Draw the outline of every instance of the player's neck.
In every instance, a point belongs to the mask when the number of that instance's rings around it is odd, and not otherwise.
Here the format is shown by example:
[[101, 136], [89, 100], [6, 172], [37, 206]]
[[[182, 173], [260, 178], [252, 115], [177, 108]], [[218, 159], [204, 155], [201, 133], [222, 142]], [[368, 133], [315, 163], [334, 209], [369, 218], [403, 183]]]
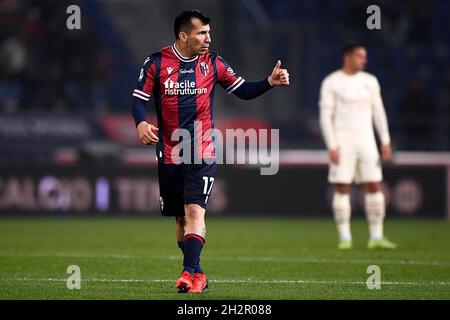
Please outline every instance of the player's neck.
[[175, 47], [179, 53], [182, 57], [187, 59], [194, 58], [196, 55], [189, 50], [189, 47], [185, 46], [184, 46], [178, 41], [175, 42]]
[[355, 70], [347, 66], [343, 66], [341, 69], [341, 71], [347, 75], [354, 75], [359, 72], [357, 71], [359, 70]]

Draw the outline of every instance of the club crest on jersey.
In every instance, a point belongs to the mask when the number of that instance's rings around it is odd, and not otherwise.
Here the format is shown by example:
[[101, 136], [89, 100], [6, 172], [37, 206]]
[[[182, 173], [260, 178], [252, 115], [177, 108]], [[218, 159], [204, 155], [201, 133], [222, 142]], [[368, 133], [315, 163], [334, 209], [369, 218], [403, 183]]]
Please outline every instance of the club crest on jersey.
[[209, 72], [209, 68], [207, 63], [203, 61], [203, 62], [200, 63], [200, 71], [203, 76], [207, 76]]
[[172, 67], [168, 67], [166, 68], [169, 75], [172, 73], [173, 69]]

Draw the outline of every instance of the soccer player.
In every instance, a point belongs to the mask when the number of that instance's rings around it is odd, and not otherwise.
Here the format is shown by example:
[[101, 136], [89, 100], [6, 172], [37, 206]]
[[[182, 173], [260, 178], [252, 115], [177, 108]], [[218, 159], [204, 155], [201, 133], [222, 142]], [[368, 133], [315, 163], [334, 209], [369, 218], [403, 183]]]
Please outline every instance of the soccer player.
[[[286, 69], [281, 69], [281, 61], [277, 62], [270, 76], [258, 82], [249, 82], [235, 72], [224, 59], [215, 52], [210, 51], [211, 40], [209, 18], [197, 10], [182, 11], [176, 18], [174, 23], [175, 43], [149, 56], [144, 62], [133, 94], [132, 113], [137, 127], [139, 138], [143, 144], [156, 144], [161, 212], [163, 216], [175, 216], [177, 243], [183, 254], [183, 270], [176, 284], [177, 292], [202, 292], [207, 286], [208, 282], [200, 264], [200, 254], [205, 243], [205, 209], [213, 186], [216, 170], [214, 142], [211, 132], [214, 123], [213, 112], [213, 102], [215, 85], [220, 84], [229, 94], [233, 93], [241, 99], [251, 99], [259, 96], [273, 87], [289, 85], [289, 75]], [[157, 118], [157, 126], [146, 122], [145, 104], [153, 97]], [[187, 151], [179, 146], [181, 139], [184, 144], [191, 145], [191, 157], [199, 157], [202, 161], [185, 161]], [[171, 136], [177, 129], [187, 130], [190, 134], [188, 141]]]
[[381, 160], [377, 149], [373, 126], [374, 125], [381, 142], [381, 158], [385, 161], [390, 159], [392, 154], [387, 119], [380, 92], [380, 87], [376, 77], [363, 71], [367, 62], [367, 53], [365, 47], [360, 43], [351, 43], [344, 46], [343, 51], [343, 63], [341, 69], [331, 73], [322, 82], [319, 102], [320, 112], [320, 124], [322, 132], [329, 154], [329, 170], [328, 181], [336, 186], [332, 201], [332, 208], [339, 235], [338, 249], [350, 249], [352, 245], [352, 237], [350, 227], [350, 220], [351, 210], [349, 193], [352, 181], [363, 185], [365, 192], [365, 210], [368, 221], [370, 237], [367, 245], [369, 249], [381, 248], [395, 249], [396, 245], [383, 236], [383, 222], [385, 215], [385, 201], [384, 196], [380, 189], [380, 183], [382, 179]]

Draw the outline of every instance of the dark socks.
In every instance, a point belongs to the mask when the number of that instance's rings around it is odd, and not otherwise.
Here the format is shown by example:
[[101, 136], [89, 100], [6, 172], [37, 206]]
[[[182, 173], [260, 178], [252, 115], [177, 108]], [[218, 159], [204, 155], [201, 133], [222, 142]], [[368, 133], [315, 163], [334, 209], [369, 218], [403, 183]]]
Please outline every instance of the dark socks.
[[204, 238], [198, 235], [194, 234], [189, 234], [184, 237], [182, 241], [178, 241], [178, 245], [184, 254], [184, 258], [183, 263], [184, 267], [183, 271], [187, 271], [192, 274], [197, 273], [204, 273], [200, 265], [200, 254], [202, 249], [205, 242]]
[[[177, 241], [178, 246], [181, 250], [184, 256], [184, 237], [183, 240], [179, 241]], [[204, 273], [201, 266], [200, 262], [200, 258], [199, 261], [199, 263], [196, 268], [195, 271], [195, 273], [199, 273], [203, 274]]]

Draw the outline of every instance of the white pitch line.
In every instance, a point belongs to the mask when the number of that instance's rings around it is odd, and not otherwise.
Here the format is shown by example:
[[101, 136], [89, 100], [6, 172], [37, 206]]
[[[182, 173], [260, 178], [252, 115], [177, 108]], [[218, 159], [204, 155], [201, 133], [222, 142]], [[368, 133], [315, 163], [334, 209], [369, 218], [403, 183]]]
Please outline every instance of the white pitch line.
[[145, 256], [140, 257], [136, 256], [119, 254], [100, 254], [80, 253], [60, 252], [44, 253], [46, 252], [26, 253], [4, 253], [0, 253], [0, 257], [7, 257], [34, 258], [51, 257], [74, 258], [102, 258], [125, 259], [130, 259], [145, 258]]
[[206, 257], [201, 259], [220, 260], [229, 260], [252, 261], [266, 261], [275, 262], [277, 261], [282, 262], [315, 263], [340, 264], [371, 264], [375, 263], [380, 264], [412, 265], [439, 266], [450, 266], [450, 262], [441, 261], [437, 261], [403, 260], [380, 260], [376, 259], [372, 260], [366, 259], [350, 259], [346, 260], [334, 259], [310, 258], [275, 257], [273, 256], [261, 257], [252, 257], [239, 256], [235, 257]]
[[[241, 284], [239, 283], [250, 284], [330, 284], [339, 285], [343, 284], [354, 285], [366, 285], [366, 281], [338, 280], [331, 281], [329, 280], [264, 280], [242, 279], [219, 279], [215, 280], [213, 279], [208, 282], [217, 283], [234, 283]], [[175, 282], [175, 279], [103, 279], [93, 278], [91, 279], [81, 279], [82, 282], [92, 282], [115, 283], [158, 283]], [[405, 281], [381, 281], [380, 285], [396, 285], [403, 286], [401, 285], [424, 286], [450, 286], [450, 281], [432, 281], [428, 282], [424, 281], [423, 282]], [[6, 278], [4, 279], [0, 279], [0, 281], [11, 282], [23, 282], [27, 281], [32, 282], [66, 282], [68, 279], [50, 278], [42, 278], [38, 279], [32, 278]]]
[[[312, 263], [335, 264], [381, 264], [404, 265], [440, 266], [446, 267], [450, 267], [450, 262], [444, 261], [410, 260], [405, 260], [353, 259], [335, 259], [283, 257], [269, 256], [255, 256], [251, 257], [247, 256], [205, 256], [201, 258], [204, 261], [212, 260], [211, 261], [231, 261], [268, 262]], [[118, 259], [144, 259], [167, 260], [177, 260], [181, 259], [181, 255], [161, 256], [144, 255], [140, 256], [133, 255], [113, 254], [100, 254], [78, 253], [57, 252], [51, 253], [40, 252], [36, 253], [6, 253], [0, 253], [0, 257], [21, 257], [30, 258], [51, 257], [74, 258], [95, 258]]]

